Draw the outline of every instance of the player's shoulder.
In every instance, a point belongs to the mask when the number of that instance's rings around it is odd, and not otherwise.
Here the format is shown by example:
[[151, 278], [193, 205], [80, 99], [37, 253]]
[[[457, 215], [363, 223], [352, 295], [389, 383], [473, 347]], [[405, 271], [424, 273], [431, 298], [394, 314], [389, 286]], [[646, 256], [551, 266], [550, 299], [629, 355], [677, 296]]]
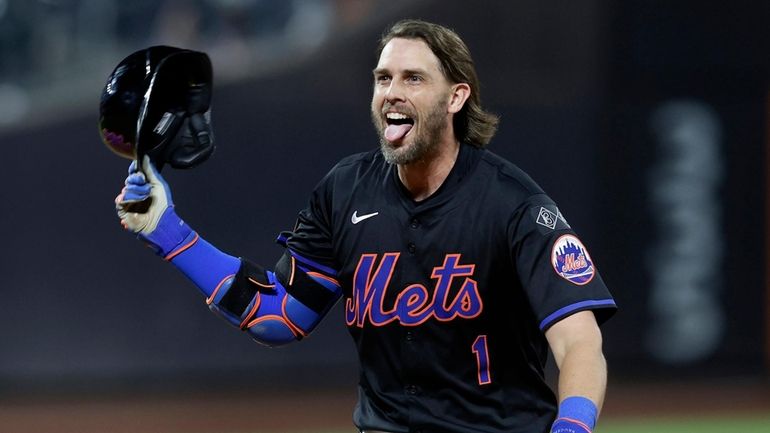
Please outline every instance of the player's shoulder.
[[383, 162], [379, 149], [373, 149], [371, 150], [352, 154], [345, 157], [338, 161], [332, 169], [332, 171], [343, 171], [356, 170], [360, 167], [368, 167]]
[[370, 151], [361, 152], [349, 155], [339, 160], [327, 173], [320, 183], [321, 186], [335, 189], [349, 187], [358, 183], [364, 178], [380, 176], [387, 167], [378, 148]]
[[566, 230], [571, 228], [558, 206], [533, 178], [522, 169], [512, 162], [488, 150], [483, 153], [480, 166], [487, 171], [487, 177], [495, 179], [489, 189], [496, 188], [495, 196], [506, 197], [506, 200], [500, 201], [497, 207], [516, 231], [526, 232], [531, 229], [535, 229], [546, 236], [558, 230]]
[[514, 193], [524, 198], [544, 194], [543, 190], [537, 182], [526, 172], [514, 163], [485, 148], [482, 152], [479, 165], [480, 169], [487, 171], [487, 175], [491, 178], [495, 179], [497, 186], [505, 190], [509, 193]]

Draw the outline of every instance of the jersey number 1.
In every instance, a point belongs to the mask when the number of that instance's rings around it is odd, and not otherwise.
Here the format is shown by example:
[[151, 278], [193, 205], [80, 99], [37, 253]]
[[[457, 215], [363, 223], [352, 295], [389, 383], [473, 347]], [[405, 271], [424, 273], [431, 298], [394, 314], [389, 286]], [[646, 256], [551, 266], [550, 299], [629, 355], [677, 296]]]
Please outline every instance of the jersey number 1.
[[478, 371], [478, 379], [479, 385], [485, 385], [491, 383], [491, 378], [489, 364], [489, 357], [487, 347], [487, 335], [479, 335], [474, 342], [472, 346], [472, 351], [476, 356]]

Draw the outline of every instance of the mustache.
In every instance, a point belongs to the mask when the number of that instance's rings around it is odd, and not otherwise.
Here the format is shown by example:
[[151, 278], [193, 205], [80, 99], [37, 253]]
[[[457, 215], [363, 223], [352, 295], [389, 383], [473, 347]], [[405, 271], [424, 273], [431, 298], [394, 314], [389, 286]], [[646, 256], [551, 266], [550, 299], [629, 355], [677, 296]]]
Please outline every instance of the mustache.
[[412, 112], [406, 105], [400, 104], [391, 104], [386, 102], [383, 106], [380, 111], [383, 116], [390, 111], [396, 111], [406, 115], [413, 118], [415, 117], [415, 113]]

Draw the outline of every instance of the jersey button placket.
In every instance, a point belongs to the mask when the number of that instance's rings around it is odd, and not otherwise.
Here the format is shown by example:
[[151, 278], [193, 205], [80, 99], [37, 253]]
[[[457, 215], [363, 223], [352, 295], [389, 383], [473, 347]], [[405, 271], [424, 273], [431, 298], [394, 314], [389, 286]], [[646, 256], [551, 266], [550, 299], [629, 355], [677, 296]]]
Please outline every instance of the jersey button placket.
[[[420, 226], [420, 222], [417, 217], [412, 216], [407, 223], [409, 228], [407, 231], [412, 231], [417, 230]], [[407, 251], [413, 256], [416, 252], [416, 245], [413, 241], [409, 241], [407, 245]], [[413, 234], [407, 234], [408, 238], [414, 236]]]
[[414, 254], [416, 251], [416, 246], [413, 242], [409, 242], [407, 246], [407, 249], [410, 254]]
[[410, 222], [410, 227], [413, 229], [417, 229], [420, 227], [420, 223], [419, 219], [415, 218], [412, 218]]

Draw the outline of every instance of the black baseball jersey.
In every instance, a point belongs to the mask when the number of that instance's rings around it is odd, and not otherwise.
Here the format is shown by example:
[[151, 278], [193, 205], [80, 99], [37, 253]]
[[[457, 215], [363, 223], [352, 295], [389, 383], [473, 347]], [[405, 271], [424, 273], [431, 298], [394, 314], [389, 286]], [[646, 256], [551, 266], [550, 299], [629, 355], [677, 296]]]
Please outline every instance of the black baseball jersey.
[[386, 163], [378, 150], [351, 156], [338, 163], [314, 190], [308, 208], [300, 213], [295, 230], [282, 236], [291, 252], [336, 272], [343, 287], [345, 321], [357, 347], [360, 363], [359, 398], [353, 419], [359, 428], [395, 432], [448, 433], [547, 432], [556, 414], [556, 397], [543, 378], [548, 348], [543, 331], [557, 321], [577, 311], [592, 309], [601, 323], [615, 311], [615, 303], [597, 271], [592, 258], [551, 199], [520, 168], [489, 151], [462, 144], [456, 164], [439, 190], [423, 202], [413, 202], [398, 178], [396, 166]]

